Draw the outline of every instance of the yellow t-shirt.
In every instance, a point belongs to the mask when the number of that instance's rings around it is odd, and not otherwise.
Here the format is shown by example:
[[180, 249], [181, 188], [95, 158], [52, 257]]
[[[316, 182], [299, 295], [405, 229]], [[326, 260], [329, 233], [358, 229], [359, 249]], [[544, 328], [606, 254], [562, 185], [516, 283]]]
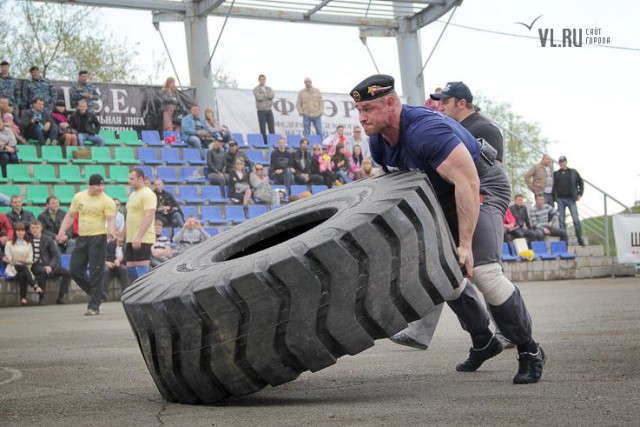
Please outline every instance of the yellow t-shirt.
[[95, 236], [105, 234], [107, 231], [105, 226], [106, 216], [115, 215], [115, 204], [112, 198], [103, 193], [97, 196], [90, 196], [87, 189], [78, 193], [74, 196], [70, 207], [70, 211], [80, 215], [78, 226], [80, 236]]
[[[135, 238], [141, 226], [145, 210], [151, 209], [155, 210], [157, 205], [157, 197], [152, 190], [145, 186], [139, 190], [132, 192], [129, 196], [129, 200], [127, 204], [126, 227], [126, 240], [129, 244]], [[142, 237], [142, 243], [154, 244], [156, 240], [154, 225], [153, 221]]]

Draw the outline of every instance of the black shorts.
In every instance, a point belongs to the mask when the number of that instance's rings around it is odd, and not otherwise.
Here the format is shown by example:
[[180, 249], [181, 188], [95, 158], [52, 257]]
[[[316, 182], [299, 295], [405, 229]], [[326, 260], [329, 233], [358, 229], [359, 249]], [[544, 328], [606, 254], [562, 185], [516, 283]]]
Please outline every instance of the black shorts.
[[125, 262], [129, 262], [148, 261], [151, 259], [151, 249], [153, 244], [149, 243], [142, 243], [140, 249], [134, 249], [131, 243], [127, 243], [125, 247], [124, 258]]

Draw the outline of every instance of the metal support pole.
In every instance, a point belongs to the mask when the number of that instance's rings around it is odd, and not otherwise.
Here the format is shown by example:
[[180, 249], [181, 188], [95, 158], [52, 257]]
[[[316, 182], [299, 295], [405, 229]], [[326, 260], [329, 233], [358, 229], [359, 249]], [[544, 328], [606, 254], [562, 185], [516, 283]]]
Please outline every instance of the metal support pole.
[[614, 257], [611, 251], [609, 239], [609, 221], [607, 201], [607, 195], [605, 194], [603, 195], [604, 201], [604, 223], [605, 231], [604, 229], [605, 241], [605, 249], [607, 254], [611, 260], [611, 277], [614, 278], [615, 276], [615, 264]]
[[190, 85], [196, 88], [196, 102], [203, 108], [214, 105], [214, 91], [212, 78], [211, 67], [208, 61], [210, 53], [208, 37], [207, 20], [207, 16], [191, 16], [186, 18], [184, 22], [185, 26], [187, 50], [189, 65], [190, 81]]
[[[399, 19], [399, 27], [396, 38], [398, 48], [399, 60], [403, 94], [407, 100], [407, 104], [418, 106], [424, 105], [425, 99], [424, 81], [421, 70], [422, 68], [422, 59], [420, 42], [417, 31], [407, 31], [407, 19]], [[394, 9], [398, 7], [394, 2]]]

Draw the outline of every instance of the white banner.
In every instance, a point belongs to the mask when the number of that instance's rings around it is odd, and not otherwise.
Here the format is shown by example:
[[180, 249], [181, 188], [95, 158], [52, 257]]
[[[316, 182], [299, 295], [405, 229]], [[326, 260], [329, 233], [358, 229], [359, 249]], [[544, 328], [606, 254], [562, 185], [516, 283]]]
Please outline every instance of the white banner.
[[618, 263], [640, 263], [640, 214], [617, 214], [613, 216], [613, 228], [617, 251]]
[[[232, 133], [243, 133], [246, 143], [246, 133], [260, 134], [253, 90], [246, 89], [217, 89], [216, 93], [219, 123], [228, 126]], [[324, 137], [334, 132], [338, 125], [343, 125], [345, 129], [345, 135], [352, 136], [352, 131], [355, 126], [359, 125], [358, 114], [352, 99], [348, 94], [322, 93], [325, 108], [322, 118], [322, 128]], [[277, 134], [294, 134], [301, 135], [303, 131], [302, 117], [298, 113], [296, 109], [297, 92], [283, 91], [275, 91], [275, 96], [273, 109], [275, 124], [275, 130]], [[315, 134], [315, 129], [312, 125], [311, 132]]]

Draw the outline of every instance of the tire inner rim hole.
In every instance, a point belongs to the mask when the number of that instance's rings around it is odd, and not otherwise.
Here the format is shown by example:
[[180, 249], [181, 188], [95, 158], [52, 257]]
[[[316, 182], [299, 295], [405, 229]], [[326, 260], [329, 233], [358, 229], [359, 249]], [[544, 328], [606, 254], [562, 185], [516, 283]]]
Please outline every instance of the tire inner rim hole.
[[[248, 236], [236, 245], [231, 248], [232, 255], [224, 257], [225, 261], [236, 259], [251, 255], [270, 248], [277, 245], [299, 236], [309, 231], [323, 223], [337, 213], [337, 209], [323, 209], [310, 214], [308, 211], [306, 215], [287, 219], [288, 221], [284, 226], [282, 222], [276, 226], [271, 226], [268, 231], [264, 231], [260, 234], [256, 233]], [[275, 234], [267, 234], [270, 232], [275, 232]], [[248, 243], [248, 246], [243, 246]]]

